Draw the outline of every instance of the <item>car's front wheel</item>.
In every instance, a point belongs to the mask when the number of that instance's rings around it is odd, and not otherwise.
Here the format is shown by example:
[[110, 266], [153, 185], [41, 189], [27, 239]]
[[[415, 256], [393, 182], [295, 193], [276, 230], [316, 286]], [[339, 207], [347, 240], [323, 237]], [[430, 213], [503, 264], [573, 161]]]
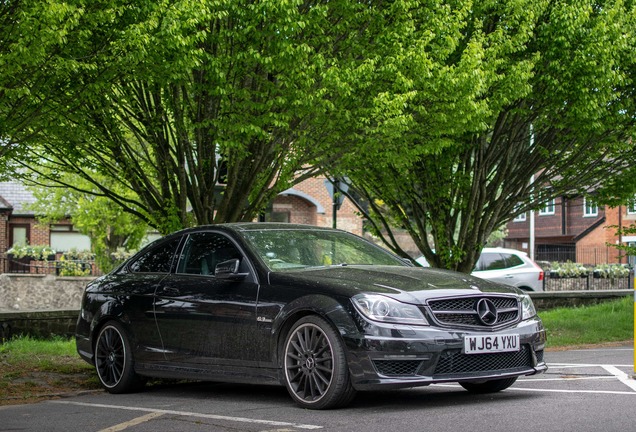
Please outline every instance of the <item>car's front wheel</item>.
[[115, 321], [110, 321], [103, 326], [100, 330], [97, 337], [95, 347], [95, 365], [100, 382], [105, 389], [111, 393], [124, 393], [136, 390], [143, 386], [143, 380], [135, 373], [134, 369], [133, 358], [129, 341], [124, 329], [121, 324]]
[[517, 376], [512, 378], [507, 378], [495, 380], [491, 380], [483, 382], [478, 383], [466, 382], [460, 382], [460, 384], [463, 388], [472, 393], [479, 394], [493, 393], [501, 391], [508, 388], [516, 382]]
[[284, 376], [285, 384], [290, 394], [297, 404], [303, 407], [313, 409], [324, 409], [340, 407], [349, 403], [354, 397], [356, 392], [351, 383], [349, 372], [342, 340], [333, 328], [323, 319], [317, 316], [306, 316], [297, 321], [291, 329], [286, 339], [284, 347]]

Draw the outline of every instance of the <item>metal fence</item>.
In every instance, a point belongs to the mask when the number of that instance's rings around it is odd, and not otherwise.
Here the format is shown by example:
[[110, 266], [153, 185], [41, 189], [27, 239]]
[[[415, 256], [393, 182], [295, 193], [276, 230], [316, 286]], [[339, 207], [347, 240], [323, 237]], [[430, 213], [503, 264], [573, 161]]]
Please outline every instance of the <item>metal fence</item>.
[[60, 276], [99, 276], [101, 273], [94, 260], [55, 260], [37, 261], [27, 257], [23, 258], [18, 258], [0, 257], [0, 268], [3, 273], [30, 274], [40, 274], [44, 275], [49, 274]]
[[634, 260], [629, 257], [622, 255], [618, 249], [611, 246], [597, 247], [593, 246], [587, 247], [576, 247], [573, 245], [552, 246], [554, 245], [539, 245], [535, 251], [535, 261], [560, 262], [575, 262], [588, 265], [613, 264], [627, 264]]

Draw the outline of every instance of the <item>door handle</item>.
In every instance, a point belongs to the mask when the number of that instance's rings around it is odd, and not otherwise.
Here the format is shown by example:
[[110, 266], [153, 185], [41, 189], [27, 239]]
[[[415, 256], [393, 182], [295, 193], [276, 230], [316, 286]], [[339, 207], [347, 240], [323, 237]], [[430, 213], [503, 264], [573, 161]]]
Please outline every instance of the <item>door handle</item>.
[[162, 291], [163, 293], [168, 295], [177, 296], [180, 294], [180, 290], [177, 288], [164, 286], [162, 289]]

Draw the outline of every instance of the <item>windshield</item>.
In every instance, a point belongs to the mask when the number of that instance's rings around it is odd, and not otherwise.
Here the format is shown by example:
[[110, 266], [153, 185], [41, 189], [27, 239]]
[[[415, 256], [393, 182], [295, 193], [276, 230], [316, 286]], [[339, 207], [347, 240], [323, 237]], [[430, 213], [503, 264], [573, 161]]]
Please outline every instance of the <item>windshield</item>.
[[407, 265], [392, 254], [365, 240], [348, 233], [336, 231], [301, 229], [262, 230], [246, 231], [242, 234], [270, 269], [276, 271], [287, 271], [301, 268], [351, 265], [379, 265], [402, 266]]

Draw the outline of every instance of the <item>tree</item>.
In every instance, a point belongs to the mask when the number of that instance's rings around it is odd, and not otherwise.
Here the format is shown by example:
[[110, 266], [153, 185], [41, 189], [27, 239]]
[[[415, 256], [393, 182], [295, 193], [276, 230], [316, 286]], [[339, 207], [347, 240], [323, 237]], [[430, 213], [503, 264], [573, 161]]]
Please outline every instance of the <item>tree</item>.
[[[76, 65], [74, 59], [58, 55], [59, 47], [76, 24], [76, 15], [63, 3], [55, 4], [26, 0], [0, 0], [0, 159], [10, 155], [20, 157], [19, 152], [28, 140], [39, 132], [43, 125], [37, 123], [59, 111], [60, 107], [69, 107], [72, 103], [72, 96], [66, 93], [67, 86], [66, 73]], [[14, 137], [20, 137], [19, 141]]]
[[[413, 95], [407, 102], [411, 120], [407, 132], [397, 138], [407, 151], [405, 157], [388, 153], [378, 165], [378, 155], [350, 160], [332, 168], [334, 174], [346, 174], [352, 182], [352, 190], [364, 198], [366, 206], [359, 206], [388, 246], [402, 256], [408, 256], [391, 235], [395, 227], [406, 229], [431, 265], [470, 273], [489, 234], [516, 215], [535, 209], [556, 196], [597, 191], [608, 178], [619, 176], [636, 163], [633, 139], [636, 110], [634, 52], [636, 41], [636, 10], [632, 1], [539, 1], [510, 0], [493, 2], [446, 3], [447, 31], [422, 25], [412, 45], [412, 55], [404, 57], [399, 68]], [[389, 150], [396, 147], [393, 137], [384, 141]]]
[[[78, 191], [78, 189], [88, 189], [92, 186], [77, 176], [67, 174], [64, 182], [76, 185], [76, 189], [59, 187], [49, 184], [44, 184], [30, 188], [37, 201], [29, 207], [34, 211], [39, 222], [48, 224], [57, 222], [65, 218], [70, 218], [75, 228], [90, 238], [92, 251], [95, 255], [98, 267], [104, 272], [110, 271], [116, 263], [112, 255], [122, 249], [129, 251], [136, 251], [149, 231], [149, 227], [105, 197], [99, 196], [99, 191], [94, 190], [92, 194]], [[112, 180], [95, 174], [95, 178], [99, 179], [103, 184], [108, 184]]]
[[[65, 67], [52, 73], [63, 92], [53, 91], [59, 97], [49, 102], [45, 85], [28, 92], [28, 101], [56, 108], [32, 121], [29, 128], [7, 131], [13, 142], [27, 143], [26, 154], [13, 161], [27, 181], [34, 175], [44, 181], [103, 195], [164, 234], [187, 225], [252, 220], [280, 191], [322, 169], [313, 165], [314, 160], [335, 161], [351, 150], [326, 138], [333, 116], [342, 110], [337, 103], [371, 81], [378, 66], [368, 59], [384, 59], [402, 32], [417, 1], [395, 2], [308, 1], [290, 0], [278, 2], [241, 1], [145, 0], [134, 1], [98, 0], [93, 2], [52, 0], [40, 7], [64, 11], [71, 22], [62, 37], [51, 42], [47, 54]], [[65, 173], [77, 173], [87, 188], [67, 183]], [[21, 19], [23, 34], [39, 24]], [[93, 177], [93, 171], [114, 180], [106, 185]], [[381, 107], [401, 105], [384, 98]], [[34, 10], [37, 0], [20, 0]], [[400, 117], [400, 109], [394, 109], [387, 115]], [[374, 108], [367, 106], [367, 116], [373, 115]], [[25, 86], [11, 82], [25, 93]], [[354, 120], [364, 124], [365, 117]]]

